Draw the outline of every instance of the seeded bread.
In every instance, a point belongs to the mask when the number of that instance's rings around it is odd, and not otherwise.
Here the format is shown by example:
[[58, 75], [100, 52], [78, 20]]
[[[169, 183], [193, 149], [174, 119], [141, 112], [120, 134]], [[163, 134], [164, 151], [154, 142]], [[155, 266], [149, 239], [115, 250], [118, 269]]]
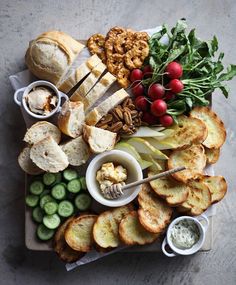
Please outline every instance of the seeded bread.
[[34, 144], [40, 141], [49, 136], [51, 136], [55, 141], [55, 142], [59, 143], [61, 139], [61, 133], [59, 129], [54, 125], [53, 124], [46, 121], [40, 121], [36, 123], [29, 128], [26, 133], [23, 140], [29, 144]]
[[21, 152], [19, 156], [18, 157], [18, 162], [23, 171], [24, 171], [28, 174], [33, 175], [37, 175], [43, 172], [43, 170], [37, 167], [30, 158], [30, 147], [25, 147]]
[[67, 166], [68, 168], [69, 163], [66, 155], [55, 141], [51, 136], [49, 136], [38, 142], [33, 145], [30, 151], [30, 157], [33, 162], [41, 169], [47, 172], [57, 173], [58, 172], [64, 170]]

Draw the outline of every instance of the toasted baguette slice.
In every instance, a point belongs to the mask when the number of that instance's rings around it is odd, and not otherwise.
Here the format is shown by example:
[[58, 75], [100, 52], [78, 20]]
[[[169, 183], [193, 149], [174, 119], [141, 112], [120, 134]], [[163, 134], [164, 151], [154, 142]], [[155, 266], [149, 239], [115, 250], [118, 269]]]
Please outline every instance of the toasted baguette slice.
[[53, 243], [53, 248], [54, 250], [58, 255], [61, 260], [68, 263], [74, 262], [80, 259], [85, 254], [82, 252], [73, 250], [66, 242], [65, 239], [65, 232], [66, 228], [70, 222], [74, 219], [74, 217], [70, 217], [58, 228], [54, 236]]
[[60, 142], [61, 138], [61, 133], [59, 129], [54, 125], [53, 124], [46, 121], [39, 121], [31, 126], [27, 131], [25, 135], [23, 140], [28, 143], [30, 144], [34, 144], [49, 136], [50, 136], [58, 143]]
[[134, 209], [131, 205], [127, 205], [108, 211], [106, 211], [99, 215], [99, 216], [93, 227], [93, 237], [97, 245], [103, 248], [114, 248], [119, 246], [120, 244], [119, 236], [118, 231], [120, 221], [131, 211]]
[[21, 152], [18, 157], [18, 162], [23, 171], [24, 171], [28, 174], [33, 175], [37, 175], [43, 172], [43, 170], [37, 167], [33, 162], [30, 157], [30, 147], [25, 147]]
[[208, 149], [210, 148], [205, 147], [205, 153], [207, 161], [207, 164], [213, 164], [217, 162], [219, 158], [220, 154], [220, 148], [214, 148]]
[[83, 99], [93, 87], [106, 69], [106, 65], [105, 65], [101, 62], [91, 70], [91, 72], [85, 80], [80, 84], [79, 88], [77, 88], [70, 98], [71, 101], [74, 101], [83, 100]]
[[142, 226], [139, 220], [138, 214], [137, 211], [132, 211], [122, 219], [120, 224], [119, 227], [119, 234], [121, 239], [125, 244], [130, 245], [142, 245], [149, 244], [153, 242], [157, 239], [159, 235], [148, 231]]
[[139, 193], [138, 197], [139, 207], [138, 214], [139, 220], [143, 227], [150, 232], [156, 233], [158, 234], [164, 231], [164, 230], [169, 223], [173, 212], [172, 208], [168, 206], [165, 202], [158, 197], [158, 195], [154, 192], [149, 184], [143, 184], [142, 189]]
[[[174, 179], [170, 177], [163, 177], [163, 178], [151, 181], [150, 184], [153, 190], [161, 197], [166, 200], [167, 204], [170, 206], [176, 206], [186, 201], [189, 193], [189, 187], [185, 184]], [[148, 177], [152, 176], [157, 173], [155, 173], [150, 171], [148, 173]]]
[[227, 191], [227, 184], [225, 178], [221, 176], [208, 176], [206, 175], [201, 177], [204, 183], [208, 186], [211, 193], [211, 203], [213, 204], [218, 202], [223, 199]]
[[117, 134], [106, 130], [92, 126], [89, 126], [85, 125], [83, 129], [83, 137], [85, 141], [89, 144], [90, 148], [90, 150], [94, 153], [101, 153], [108, 150], [112, 150], [114, 148], [116, 141]]
[[203, 171], [206, 165], [206, 159], [204, 147], [201, 145], [195, 145], [183, 150], [176, 150], [171, 154], [167, 163], [168, 163], [168, 169], [171, 169], [180, 166], [185, 166], [186, 168], [187, 169], [173, 174], [172, 176], [176, 179], [185, 183], [189, 180], [197, 178], [199, 175], [203, 174]]
[[116, 77], [111, 74], [112, 73], [107, 72], [99, 81], [89, 92], [86, 97], [82, 99], [82, 103], [83, 102], [85, 107], [85, 111], [90, 108], [95, 104], [97, 100], [101, 98], [116, 80]]
[[201, 178], [197, 178], [199, 179], [188, 181], [188, 185], [190, 188], [189, 195], [187, 199], [184, 203], [181, 204], [179, 208], [176, 208], [181, 212], [187, 212], [187, 214], [195, 216], [198, 215], [202, 214], [211, 204], [211, 194], [208, 186], [203, 182]]
[[64, 170], [69, 164], [68, 160], [66, 155], [55, 141], [51, 136], [49, 136], [38, 142], [33, 145], [30, 151], [30, 157], [32, 160], [37, 166], [45, 171], [55, 173]]
[[216, 113], [212, 111], [209, 107], [196, 107], [190, 112], [190, 116], [194, 118], [197, 118], [204, 122], [207, 128], [208, 132], [208, 134], [206, 138], [203, 143], [204, 146], [208, 148], [220, 148], [224, 143], [226, 139], [226, 131], [224, 125], [224, 124], [221, 120], [216, 114]]
[[89, 158], [90, 154], [88, 145], [85, 142], [81, 136], [78, 137], [69, 141], [65, 143], [60, 145], [61, 148], [66, 155], [68, 159], [70, 165], [77, 166], [79, 166], [85, 163]]
[[87, 114], [85, 119], [87, 124], [90, 125], [96, 125], [97, 122], [112, 109], [117, 105], [121, 103], [125, 98], [129, 97], [129, 95], [124, 89], [120, 89], [112, 95], [102, 102], [90, 112]]
[[169, 129], [174, 130], [174, 134], [166, 139], [160, 140], [160, 143], [172, 144], [174, 145], [176, 149], [183, 149], [194, 144], [199, 144], [201, 143], [206, 139], [207, 135], [207, 130], [206, 126], [201, 120], [194, 118], [188, 117], [184, 115], [180, 115], [182, 116], [178, 116], [178, 124], [175, 124]]
[[65, 231], [65, 240], [66, 242], [72, 249], [83, 252], [88, 252], [92, 250], [93, 244], [93, 239], [92, 234], [93, 226], [97, 219], [97, 215], [83, 215], [70, 221]]
[[98, 65], [101, 61], [101, 59], [95, 54], [88, 58], [87, 61], [83, 63], [76, 69], [66, 77], [66, 78], [61, 84], [58, 89], [63, 92], [66, 93], [67, 93], [78, 83], [87, 75], [91, 72], [92, 69]]
[[84, 110], [84, 106], [82, 102], [74, 102], [66, 101], [63, 105], [60, 113], [58, 117], [58, 126], [63, 133], [73, 138], [75, 138], [81, 135], [84, 122], [85, 118]]

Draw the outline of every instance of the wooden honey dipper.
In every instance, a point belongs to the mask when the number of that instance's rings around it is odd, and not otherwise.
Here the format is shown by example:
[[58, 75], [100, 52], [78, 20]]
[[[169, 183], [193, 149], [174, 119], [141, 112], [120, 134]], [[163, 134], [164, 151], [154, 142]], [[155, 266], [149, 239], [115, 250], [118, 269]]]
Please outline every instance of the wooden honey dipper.
[[124, 185], [124, 183], [121, 183], [115, 184], [104, 189], [102, 193], [104, 197], [111, 200], [116, 199], [117, 199], [125, 193], [123, 191], [142, 184], [161, 178], [172, 174], [186, 169], [187, 168], [183, 166], [179, 166], [181, 167], [174, 168], [170, 170], [157, 174], [147, 178]]

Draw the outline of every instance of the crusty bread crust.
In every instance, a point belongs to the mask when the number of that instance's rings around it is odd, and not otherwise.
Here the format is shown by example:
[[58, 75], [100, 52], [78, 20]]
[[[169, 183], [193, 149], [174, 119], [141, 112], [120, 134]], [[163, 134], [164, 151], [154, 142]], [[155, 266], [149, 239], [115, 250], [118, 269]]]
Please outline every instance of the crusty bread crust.
[[43, 172], [43, 170], [37, 167], [30, 158], [30, 147], [25, 147], [21, 152], [18, 157], [18, 162], [23, 171], [24, 171], [28, 174], [33, 175], [37, 175]]

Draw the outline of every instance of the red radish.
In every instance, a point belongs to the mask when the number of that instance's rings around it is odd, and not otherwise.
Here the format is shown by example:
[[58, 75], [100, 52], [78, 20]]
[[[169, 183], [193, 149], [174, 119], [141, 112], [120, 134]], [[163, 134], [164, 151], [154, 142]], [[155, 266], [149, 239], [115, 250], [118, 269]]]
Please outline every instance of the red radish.
[[132, 88], [132, 92], [135, 97], [141, 96], [144, 95], [144, 86], [140, 83], [135, 84]]
[[182, 92], [182, 91], [184, 87], [183, 83], [180, 80], [176, 79], [172, 79], [169, 83], [169, 87], [173, 93], [176, 93], [174, 94], [178, 93]]
[[180, 64], [176, 62], [172, 62], [168, 64], [165, 70], [168, 73], [167, 76], [172, 79], [177, 79], [181, 77], [183, 73], [183, 70], [181, 64]]
[[156, 116], [159, 117], [165, 114], [167, 109], [167, 105], [166, 102], [160, 99], [156, 100], [151, 104], [151, 113]]
[[143, 78], [148, 78], [152, 77], [153, 70], [152, 69], [150, 65], [146, 65], [143, 69]]
[[135, 104], [138, 110], [145, 111], [147, 111], [149, 104], [149, 103], [145, 97], [144, 96], [140, 96], [135, 99]]
[[148, 123], [149, 125], [153, 125], [158, 123], [158, 121], [157, 117], [151, 114], [151, 113], [145, 112], [147, 113], [144, 113], [142, 117], [142, 121]]
[[148, 96], [153, 100], [159, 99], [163, 97], [165, 93], [165, 89], [164, 88], [161, 84], [156, 83], [152, 85], [151, 85], [148, 90]]
[[172, 125], [173, 123], [173, 118], [169, 115], [166, 114], [166, 115], [161, 116], [159, 119], [160, 122], [162, 126], [167, 127]]
[[165, 94], [164, 98], [166, 98], [164, 99], [168, 101], [175, 98], [175, 94], [170, 91], [167, 91]]
[[133, 69], [131, 73], [130, 78], [131, 82], [137, 81], [141, 81], [143, 77], [143, 72], [139, 69]]

